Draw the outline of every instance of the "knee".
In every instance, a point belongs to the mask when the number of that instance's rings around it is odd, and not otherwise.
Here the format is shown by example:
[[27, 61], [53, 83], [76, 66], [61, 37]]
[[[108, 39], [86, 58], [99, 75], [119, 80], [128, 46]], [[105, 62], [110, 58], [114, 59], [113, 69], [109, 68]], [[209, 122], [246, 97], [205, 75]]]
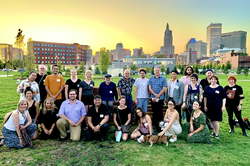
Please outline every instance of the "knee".
[[57, 120], [56, 125], [58, 126], [62, 126], [63, 124], [63, 118], [62, 120], [61, 118]]
[[80, 139], [80, 137], [73, 137], [71, 140], [74, 142], [78, 142]]
[[122, 136], [122, 140], [125, 141], [126, 141], [128, 136], [126, 135], [127, 136]]

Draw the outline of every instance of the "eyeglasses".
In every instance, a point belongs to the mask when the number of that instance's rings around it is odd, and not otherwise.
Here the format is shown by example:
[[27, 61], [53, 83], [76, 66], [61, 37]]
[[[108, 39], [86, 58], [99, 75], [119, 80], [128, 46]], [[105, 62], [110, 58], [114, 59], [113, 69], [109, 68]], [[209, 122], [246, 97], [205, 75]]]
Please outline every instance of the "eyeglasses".
[[142, 111], [138, 111], [140, 112], [135, 112], [138, 114]]
[[175, 105], [172, 103], [168, 103], [168, 105]]

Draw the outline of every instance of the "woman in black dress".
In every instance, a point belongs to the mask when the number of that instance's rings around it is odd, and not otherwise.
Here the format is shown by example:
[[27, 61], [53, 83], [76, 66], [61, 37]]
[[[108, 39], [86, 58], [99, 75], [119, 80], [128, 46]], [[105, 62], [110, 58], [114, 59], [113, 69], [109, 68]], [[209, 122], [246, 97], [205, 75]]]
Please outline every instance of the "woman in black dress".
[[[125, 105], [126, 101], [126, 97], [125, 96], [121, 96], [121, 98], [119, 100], [119, 106], [114, 110], [113, 117], [114, 122], [116, 126], [115, 138], [117, 137], [118, 131], [122, 130], [121, 129], [121, 125], [129, 125], [129, 124], [131, 120], [131, 112], [130, 108]], [[128, 133], [122, 133], [122, 137], [121, 137], [123, 141], [126, 141], [128, 137]], [[119, 119], [117, 111], [119, 111], [120, 119]], [[120, 122], [121, 120], [121, 124]]]
[[65, 86], [65, 96], [66, 100], [69, 99], [69, 95], [68, 97], [69, 92], [71, 89], [75, 89], [77, 92], [77, 98], [79, 98], [79, 85], [81, 81], [81, 80], [77, 78], [77, 71], [76, 69], [72, 69], [70, 70], [71, 78], [66, 81]]
[[205, 88], [204, 99], [204, 109], [207, 113], [210, 120], [214, 128], [212, 134], [209, 136], [219, 139], [219, 121], [222, 121], [222, 113], [225, 109], [226, 99], [226, 95], [225, 91], [223, 87], [217, 84], [218, 80], [218, 77], [214, 75], [213, 75], [210, 80], [211, 80], [211, 85], [210, 85]]
[[52, 98], [47, 98], [44, 102], [44, 107], [41, 111], [39, 117], [39, 122], [41, 126], [42, 130], [41, 137], [40, 139], [53, 139], [58, 138], [58, 131], [56, 127], [56, 122], [58, 118], [56, 116], [56, 112], [55, 110], [57, 109]]
[[241, 116], [241, 112], [242, 102], [244, 98], [243, 95], [243, 91], [241, 86], [235, 84], [237, 80], [235, 76], [229, 76], [228, 79], [228, 85], [224, 87], [225, 90], [227, 95], [226, 102], [226, 107], [228, 115], [229, 124], [231, 129], [229, 132], [230, 133], [234, 133], [233, 117], [233, 113], [234, 113], [239, 122], [241, 128], [244, 136], [250, 136], [246, 133], [244, 124]]

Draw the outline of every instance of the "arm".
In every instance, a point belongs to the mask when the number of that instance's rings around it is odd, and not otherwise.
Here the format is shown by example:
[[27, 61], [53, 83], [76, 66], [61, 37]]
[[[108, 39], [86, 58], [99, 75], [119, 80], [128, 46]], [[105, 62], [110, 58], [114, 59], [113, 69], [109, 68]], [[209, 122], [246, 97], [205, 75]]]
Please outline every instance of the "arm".
[[118, 101], [118, 95], [116, 87], [116, 84], [115, 87], [113, 91], [115, 98], [116, 101]]
[[153, 129], [152, 128], [152, 124], [151, 126], [152, 122], [150, 116], [146, 115], [146, 119], [148, 123], [150, 135], [154, 134], [152, 133]]
[[222, 112], [225, 111], [226, 98], [224, 98], [222, 102], [223, 102], [222, 106], [222, 110], [221, 108]]
[[23, 93], [24, 85], [24, 81], [20, 81], [22, 82], [18, 85], [17, 89], [17, 93]]
[[182, 107], [186, 107], [186, 103], [184, 102], [186, 102], [186, 98], [188, 90], [188, 85], [186, 85], [185, 88], [183, 96], [183, 103]]
[[189, 138], [194, 134], [199, 132], [203, 130], [204, 129], [204, 125], [200, 124], [200, 127], [196, 130], [192, 132], [188, 135]]
[[59, 117], [68, 121], [72, 126], [76, 126], [76, 123], [74, 122], [63, 114], [60, 114]]
[[69, 85], [65, 84], [65, 97], [67, 101], [68, 99], [68, 86]]
[[204, 97], [204, 109], [207, 113], [208, 108], [207, 110], [207, 97]]
[[60, 89], [55, 96], [55, 98], [61, 93], [64, 87], [64, 85], [62, 85]]
[[12, 113], [14, 125], [19, 139], [20, 141], [20, 145], [23, 146], [23, 143], [21, 137], [21, 133], [19, 127], [19, 116], [18, 111], [15, 111]]
[[180, 87], [180, 98], [179, 103], [182, 104], [183, 103], [184, 89], [184, 85], [181, 81], [180, 85], [179, 89]]
[[99, 92], [98, 92], [100, 96], [104, 96], [102, 94], [102, 82], [99, 87]]
[[37, 119], [39, 115], [39, 101], [36, 101], [35, 104], [36, 110], [36, 114], [34, 122], [35, 125], [37, 120]]
[[131, 113], [128, 114], [128, 119], [126, 123], [123, 125], [128, 125], [130, 123], [131, 119]]
[[87, 118], [89, 127], [93, 128], [91, 129], [93, 130], [96, 128], [94, 127], [92, 121], [92, 117], [91, 116], [87, 116], [89, 117]]
[[199, 88], [200, 94], [200, 102], [202, 102], [203, 98], [203, 90], [201, 85], [198, 85], [201, 87]]
[[117, 90], [119, 97], [121, 97], [121, 89], [119, 87]]
[[45, 85], [45, 88], [48, 94], [53, 98], [53, 96], [50, 91], [47, 85]]
[[162, 136], [172, 125], [174, 122], [176, 118], [177, 120], [178, 115], [179, 116], [177, 112], [175, 112], [169, 123], [165, 129], [157, 135], [160, 136]]
[[240, 97], [240, 99], [238, 107], [237, 106], [238, 111], [241, 111], [242, 104], [244, 96], [243, 98], [243, 94], [242, 94], [238, 96]]
[[140, 120], [138, 120], [138, 124], [137, 128], [134, 128], [136, 129], [132, 132], [136, 131], [139, 131], [140, 127]]
[[190, 117], [190, 132], [192, 133], [194, 130], [193, 123], [193, 119], [194, 118]]
[[168, 110], [167, 108], [164, 118], [164, 122], [169, 122], [168, 115]]
[[76, 124], [76, 126], [79, 126], [81, 124], [85, 117], [85, 116], [84, 114]]
[[53, 123], [50, 130], [48, 131], [50, 136], [50, 134], [51, 134], [54, 129], [55, 125], [55, 123]]
[[121, 126], [119, 126], [116, 120], [117, 114], [115, 112], [113, 115], [113, 120], [115, 124], [119, 131], [120, 129], [121, 131]]
[[79, 101], [81, 101], [82, 93], [82, 89], [83, 88], [79, 87]]
[[43, 129], [44, 133], [48, 134], [49, 132], [45, 127], [43, 123], [40, 124], [42, 129]]
[[137, 95], [137, 91], [138, 89], [135, 85], [135, 102], [136, 106], [138, 104]]
[[159, 99], [161, 95], [166, 91], [166, 87], [163, 87], [161, 91], [159, 92], [160, 93], [155, 96], [156, 100], [158, 97]]
[[[107, 123], [109, 119], [109, 115], [106, 115], [102, 121], [96, 126], [94, 128], [95, 133], [96, 132], [100, 131], [100, 129], [103, 124]], [[101, 126], [99, 125], [100, 123], [101, 125]]]

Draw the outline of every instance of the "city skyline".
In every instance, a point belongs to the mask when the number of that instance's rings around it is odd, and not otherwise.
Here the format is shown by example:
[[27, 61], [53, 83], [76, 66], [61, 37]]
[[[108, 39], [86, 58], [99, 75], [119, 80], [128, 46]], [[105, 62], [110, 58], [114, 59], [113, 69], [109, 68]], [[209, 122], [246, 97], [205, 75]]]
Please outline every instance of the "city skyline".
[[[0, 43], [14, 44], [18, 28], [22, 29], [25, 36], [25, 44], [30, 36], [35, 41], [41, 41], [67, 43], [77, 43], [90, 46], [93, 51], [93, 56], [102, 46], [110, 50], [115, 49], [117, 43], [121, 42], [125, 48], [133, 51], [133, 49], [143, 47], [144, 53], [151, 54], [160, 50], [160, 46], [164, 45], [164, 31], [168, 22], [173, 34], [173, 44], [175, 47], [175, 53], [179, 54], [184, 51], [184, 46], [191, 37], [206, 42], [206, 28], [211, 22], [216, 23], [222, 23], [222, 33], [226, 33], [240, 30], [250, 32], [250, 22], [247, 21], [250, 15], [250, 13], [247, 9], [250, 4], [250, 1], [242, 0], [228, 3], [228, 1], [224, 0], [214, 2], [194, 0], [189, 1], [181, 0], [177, 2], [163, 0], [151, 1], [144, 1], [140, 0], [134, 1], [121, 1], [109, 0], [104, 2], [99, 0], [93, 2], [83, 0], [61, 1], [44, 1], [38, 2], [29, 0], [23, 1], [12, 0], [12, 1], [1, 2], [0, 11], [1, 16], [0, 19], [1, 23], [0, 30]], [[246, 47], [250, 48], [249, 38], [248, 34]], [[233, 12], [238, 6], [239, 12]], [[250, 53], [249, 48], [246, 52]]]

